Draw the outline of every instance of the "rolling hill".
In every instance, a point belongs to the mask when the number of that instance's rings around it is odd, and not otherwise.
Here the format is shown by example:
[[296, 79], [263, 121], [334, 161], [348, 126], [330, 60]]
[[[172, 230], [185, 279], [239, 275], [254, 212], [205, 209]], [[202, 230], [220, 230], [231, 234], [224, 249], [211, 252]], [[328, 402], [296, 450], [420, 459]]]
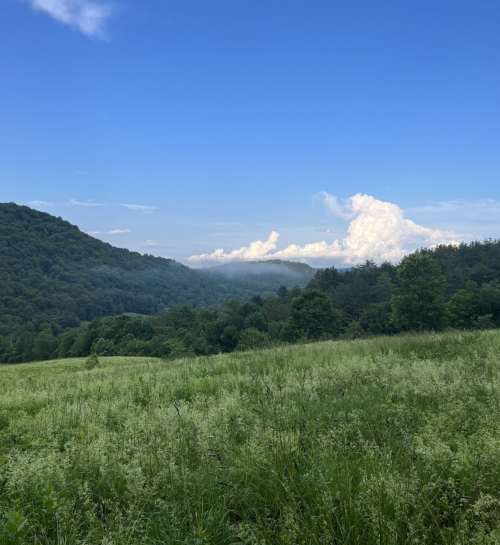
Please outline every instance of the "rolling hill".
[[36, 320], [58, 324], [61, 328], [77, 326], [81, 321], [128, 312], [151, 314], [163, 308], [183, 303], [195, 307], [222, 305], [230, 296], [245, 300], [256, 294], [266, 296], [274, 293], [280, 285], [292, 286], [296, 284], [305, 286], [315, 273], [315, 269], [303, 264], [280, 262], [243, 264], [195, 270], [173, 260], [145, 255], [112, 246], [80, 231], [78, 227], [58, 217], [13, 203], [0, 203], [0, 321], [6, 327]]

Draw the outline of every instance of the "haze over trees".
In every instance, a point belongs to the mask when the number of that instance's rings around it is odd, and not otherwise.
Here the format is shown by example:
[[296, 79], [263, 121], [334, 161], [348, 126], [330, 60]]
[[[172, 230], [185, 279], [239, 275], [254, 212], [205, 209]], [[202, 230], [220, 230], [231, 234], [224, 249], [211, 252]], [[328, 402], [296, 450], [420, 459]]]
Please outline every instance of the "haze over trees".
[[9, 203], [0, 207], [0, 362], [13, 363], [62, 357], [82, 357], [94, 352], [100, 355], [128, 355], [170, 358], [261, 348], [284, 342], [290, 343], [397, 333], [403, 331], [438, 331], [446, 328], [487, 329], [500, 326], [500, 242], [493, 240], [421, 250], [407, 257], [399, 264], [366, 262], [345, 271], [332, 267], [315, 271], [302, 263], [269, 262], [229, 265], [203, 270], [193, 270], [174, 261], [146, 256], [116, 248], [88, 236], [62, 219]]

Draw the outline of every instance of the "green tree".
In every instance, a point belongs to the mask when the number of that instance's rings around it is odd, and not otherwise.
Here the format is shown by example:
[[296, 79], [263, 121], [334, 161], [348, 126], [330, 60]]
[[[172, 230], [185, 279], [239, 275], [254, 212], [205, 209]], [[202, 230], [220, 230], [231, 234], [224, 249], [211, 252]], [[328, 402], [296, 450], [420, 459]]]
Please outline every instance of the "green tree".
[[39, 333], [35, 339], [34, 344], [33, 354], [35, 359], [40, 360], [46, 360], [50, 358], [53, 352], [56, 342], [55, 337], [50, 333], [46, 331], [43, 331]]
[[418, 252], [405, 258], [398, 271], [398, 277], [400, 284], [399, 294], [393, 296], [391, 301], [392, 311], [392, 321], [396, 327], [400, 327], [407, 330], [440, 330], [445, 326], [446, 308], [444, 296], [445, 280], [440, 268], [431, 255]]
[[477, 316], [478, 296], [478, 287], [475, 282], [469, 281], [466, 289], [462, 289], [456, 292], [451, 298], [447, 305], [448, 321], [451, 326], [455, 328], [471, 328]]
[[263, 307], [266, 317], [269, 322], [283, 322], [288, 318], [289, 314], [289, 306], [283, 299], [278, 297], [273, 296], [265, 299]]
[[235, 349], [237, 344], [239, 340], [240, 335], [238, 329], [233, 325], [228, 325], [224, 330], [221, 336], [221, 342], [226, 351], [231, 351]]
[[370, 335], [391, 334], [395, 333], [396, 329], [391, 321], [391, 305], [390, 301], [385, 301], [383, 302], [369, 305], [360, 318], [359, 323], [363, 331]]
[[256, 312], [246, 317], [244, 324], [244, 329], [248, 329], [252, 328], [262, 332], [267, 331], [268, 327], [266, 318], [262, 312]]
[[267, 333], [264, 333], [254, 328], [244, 329], [241, 335], [237, 345], [237, 349], [242, 351], [268, 347], [269, 343], [269, 337]]
[[340, 312], [332, 307], [331, 299], [321, 290], [309, 288], [303, 291], [301, 295], [293, 299], [291, 303], [290, 316], [287, 324], [285, 330], [290, 335], [294, 332], [300, 332], [309, 339], [316, 340], [323, 338], [330, 338], [339, 334], [341, 317]]

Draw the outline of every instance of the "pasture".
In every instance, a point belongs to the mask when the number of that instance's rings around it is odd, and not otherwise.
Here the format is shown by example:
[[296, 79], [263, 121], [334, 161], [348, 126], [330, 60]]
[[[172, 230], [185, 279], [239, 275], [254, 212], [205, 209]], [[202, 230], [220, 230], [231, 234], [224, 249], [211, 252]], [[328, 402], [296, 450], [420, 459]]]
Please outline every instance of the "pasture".
[[90, 370], [82, 358], [0, 367], [0, 543], [137, 545], [152, 544], [228, 545], [243, 544], [500, 544], [500, 334], [495, 331], [376, 338], [362, 341], [320, 343], [165, 362], [157, 359], [117, 357], [101, 358], [98, 366]]

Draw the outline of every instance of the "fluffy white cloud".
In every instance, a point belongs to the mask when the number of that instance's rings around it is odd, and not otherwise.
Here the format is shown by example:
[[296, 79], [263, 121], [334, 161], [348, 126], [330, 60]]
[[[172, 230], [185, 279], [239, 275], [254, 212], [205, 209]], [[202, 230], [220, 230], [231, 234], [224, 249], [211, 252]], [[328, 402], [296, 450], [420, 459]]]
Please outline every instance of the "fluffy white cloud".
[[149, 247], [153, 247], [158, 246], [158, 243], [154, 240], [149, 239], [140, 244], [142, 246]]
[[88, 36], [104, 38], [104, 26], [106, 21], [111, 15], [112, 9], [109, 4], [100, 3], [89, 0], [27, 0], [34, 10], [41, 11], [48, 14], [61, 23], [66, 24]]
[[210, 254], [204, 254], [189, 257], [188, 261], [192, 262], [211, 261], [223, 262], [240, 261], [247, 261], [269, 257], [269, 252], [276, 249], [276, 245], [279, 235], [277, 232], [273, 231], [270, 235], [267, 241], [263, 242], [259, 240], [251, 243], [248, 247], [244, 247], [234, 250], [229, 253], [225, 253], [223, 249], [218, 249], [214, 252]]
[[266, 242], [258, 241], [239, 249], [227, 253], [221, 248], [210, 254], [192, 256], [187, 260], [192, 262], [209, 261], [221, 262], [279, 258], [287, 260], [294, 259], [304, 260], [313, 259], [331, 259], [342, 264], [351, 265], [370, 259], [380, 262], [386, 260], [395, 262], [400, 260], [403, 256], [419, 246], [431, 246], [443, 243], [457, 243], [461, 237], [454, 232], [427, 228], [403, 217], [403, 210], [394, 204], [378, 200], [371, 196], [358, 194], [348, 199], [343, 207], [335, 197], [323, 191], [319, 196], [330, 211], [344, 219], [350, 219], [346, 237], [340, 242], [336, 240], [329, 244], [325, 241], [315, 242], [301, 246], [293, 244], [282, 250], [274, 252], [279, 235], [273, 231]]

